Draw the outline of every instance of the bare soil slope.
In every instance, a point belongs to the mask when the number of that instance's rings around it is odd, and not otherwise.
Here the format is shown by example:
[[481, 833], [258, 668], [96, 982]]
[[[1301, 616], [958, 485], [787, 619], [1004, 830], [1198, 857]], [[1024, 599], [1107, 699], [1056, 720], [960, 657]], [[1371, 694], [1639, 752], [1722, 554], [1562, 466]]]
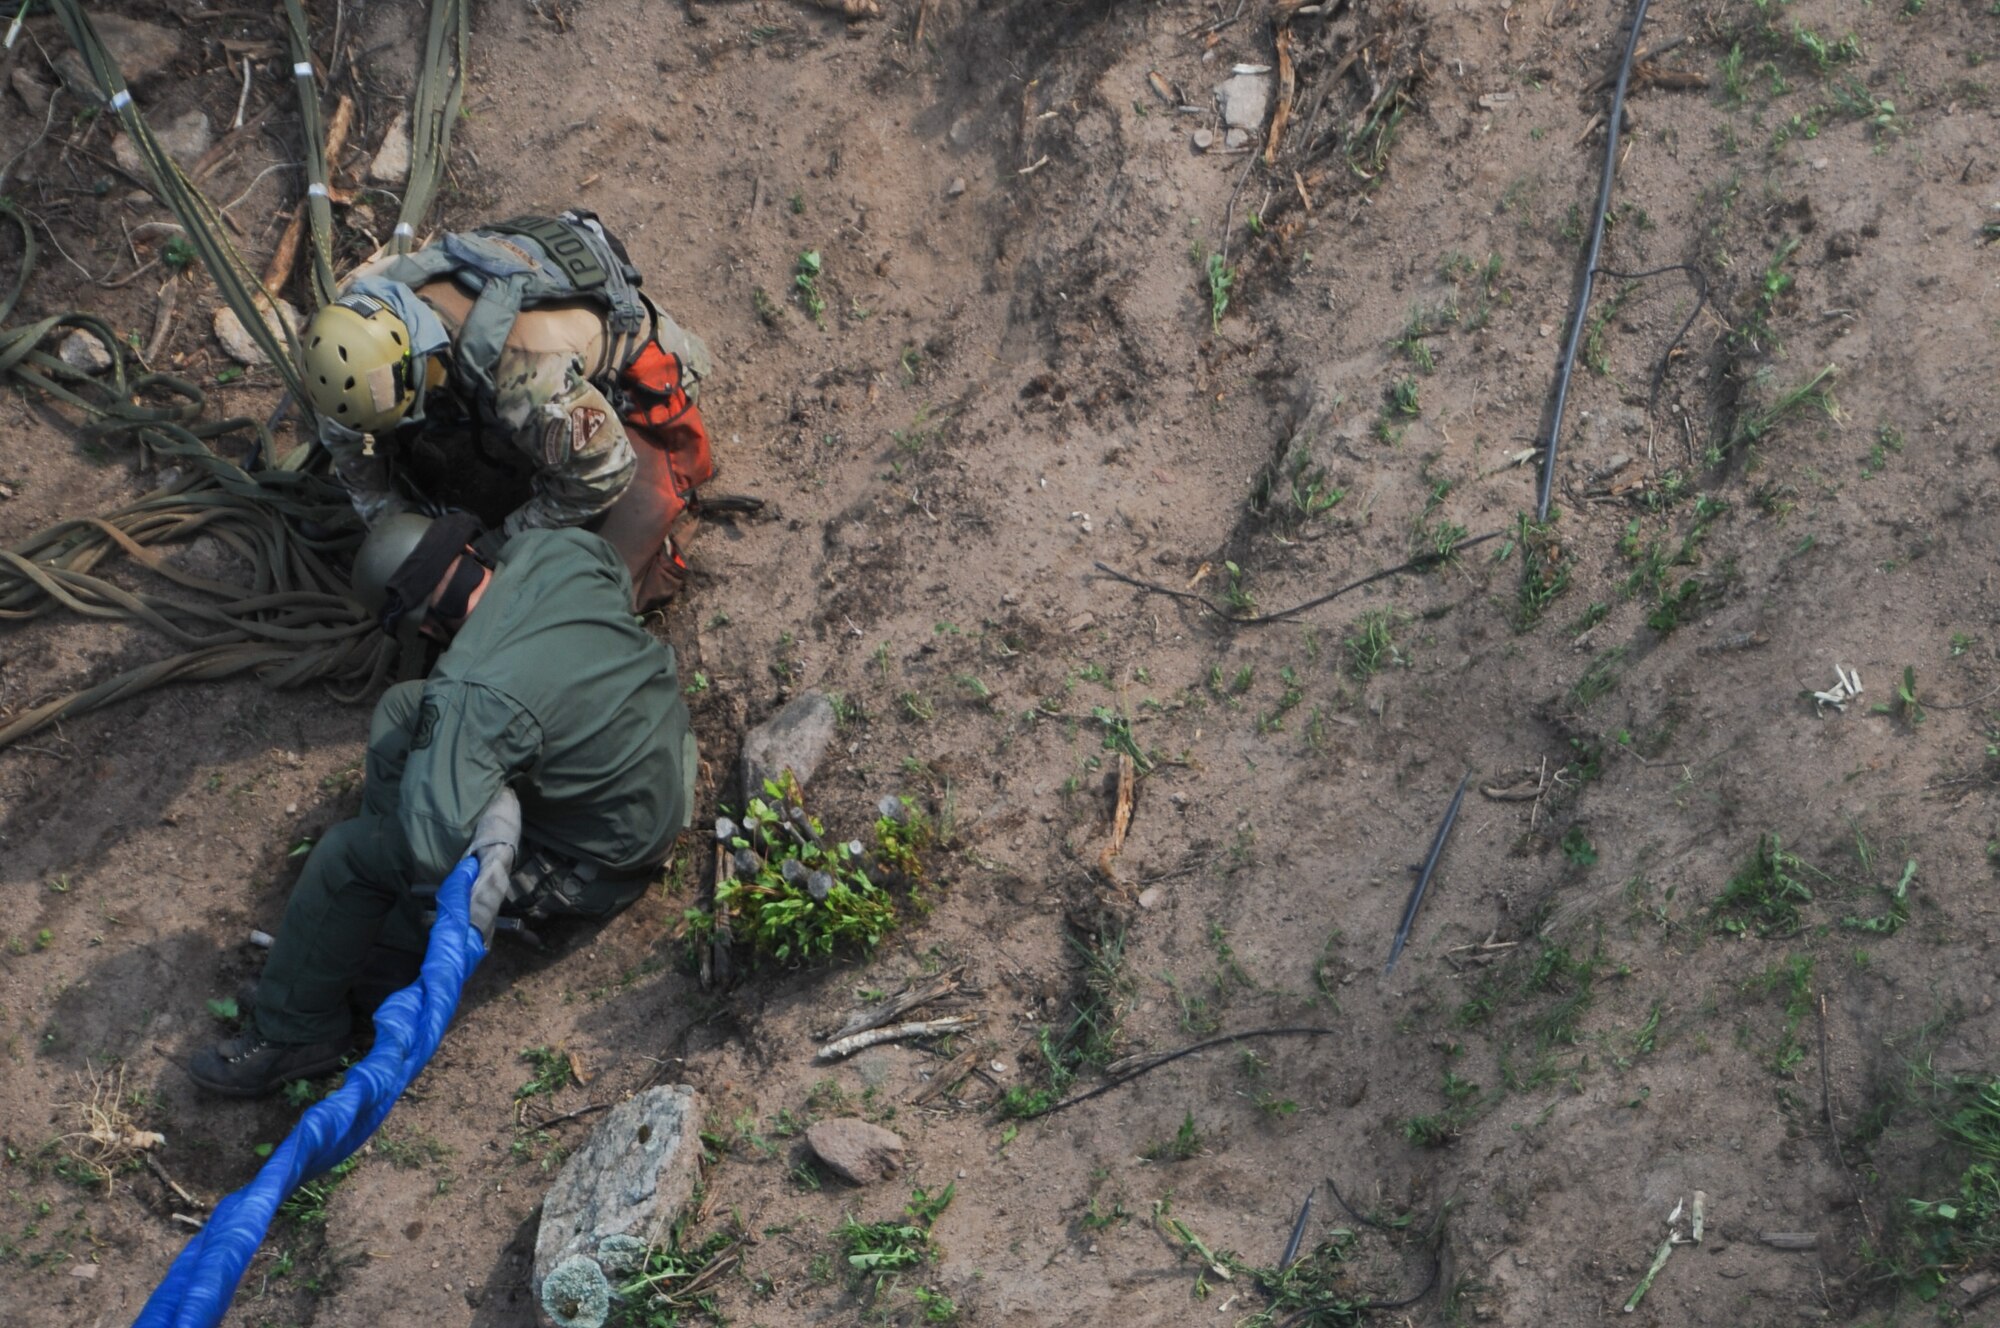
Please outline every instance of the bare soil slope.
[[[1897, 1246], [1908, 1197], [1947, 1198], [1957, 1183], [1907, 1071], [1991, 1072], [1999, 645], [1989, 566], [2000, 494], [1997, 19], [1978, 3], [1657, 4], [1645, 35], [1659, 55], [1633, 92], [1604, 263], [1620, 274], [1690, 263], [1705, 277], [1599, 278], [1546, 530], [1519, 525], [1602, 158], [1602, 112], [1627, 13], [1607, 3], [1391, 4], [1290, 19], [1297, 94], [1274, 170], [1228, 150], [1210, 92], [1235, 66], [1277, 63], [1264, 5], [901, 3], [859, 26], [793, 5], [547, 1], [480, 8], [444, 224], [582, 201], [625, 237], [655, 296], [717, 351], [705, 406], [728, 489], [771, 499], [766, 518], [708, 527], [692, 547], [698, 577], [660, 627], [680, 651], [715, 796], [743, 730], [805, 687], [842, 697], [841, 744], [809, 795], [837, 831], [861, 833], [885, 794], [909, 795], [950, 831], [931, 898], [873, 958], [700, 989], [676, 934], [711, 860], [691, 842], [661, 889], [597, 934], [493, 954], [436, 1061], [353, 1173], [280, 1221], [242, 1288], [234, 1325], [525, 1324], [536, 1202], [601, 1105], [652, 1081], [694, 1084], [711, 1108], [700, 1235], [736, 1221], [752, 1237], [714, 1304], [733, 1323], [919, 1322], [934, 1290], [976, 1324], [1236, 1322], [1268, 1303], [1247, 1270], [1223, 1278], [1189, 1244], [1273, 1265], [1303, 1196], [1319, 1184], [1306, 1248], [1356, 1232], [1334, 1286], [1416, 1322], [1585, 1323], [1616, 1313], [1647, 1268], [1677, 1201], [1705, 1191], [1708, 1237], [1672, 1257], [1633, 1319], [1666, 1325], [1922, 1319], [1869, 1253]], [[205, 1006], [255, 971], [248, 929], [275, 925], [300, 845], [355, 806], [366, 711], [245, 683], [169, 689], [0, 754], [0, 1322], [110, 1324], [133, 1316], [189, 1230], [171, 1217], [245, 1182], [297, 1107], [205, 1100], [179, 1067], [221, 1028]], [[16, 317], [85, 304], [147, 339], [164, 268], [106, 290], [133, 266], [125, 231], [164, 214], [115, 171], [103, 127], [0, 91], [10, 186], [59, 241]], [[880, 1287], [849, 1282], [833, 1229], [898, 1214], [906, 1187], [852, 1191], [799, 1164], [797, 1128], [824, 1114], [867, 1114], [908, 1139], [907, 1185], [956, 1186], [933, 1264]], [[101, 509], [149, 483], [42, 402], [0, 400], [0, 538]], [[856, 999], [961, 963], [981, 1030], [952, 1048], [883, 1047], [827, 1070], [810, 1055]], [[352, 180], [407, 91], [422, 21], [413, 6], [377, 0], [314, 14], [361, 101]], [[161, 649], [136, 633], [50, 620], [0, 634], [0, 714]], [[266, 72], [250, 103], [278, 105], [208, 181], [261, 259], [296, 197], [288, 90]], [[263, 19], [128, 6], [183, 34], [169, 75], [142, 92], [157, 119], [196, 105], [226, 124], [241, 86], [227, 42], [276, 43]], [[1012, 1123], [990, 1108], [1007, 1090], [1047, 1088], [1052, 1057], [1093, 1084], [1107, 1059], [1277, 1024], [1331, 1031], [1207, 1051], [1042, 1122]], [[122, 1073], [121, 1110], [168, 1139], [155, 1164], [96, 1183], [63, 1142], [102, 1075]], [[1246, 611], [1281, 609], [1419, 553], [1490, 532], [1498, 537], [1286, 621], [1251, 628], [1102, 576], [1097, 562]], [[268, 373], [229, 382], [192, 275], [162, 356], [249, 414], [275, 403]], [[1466, 805], [1399, 966], [1382, 976], [1411, 875], [1463, 773]], [[1119, 748], [1143, 758], [1130, 839], [1104, 864]], [[528, 1048], [557, 1049], [587, 1081], [536, 1094]], [[909, 1099], [967, 1046], [978, 1073], [920, 1107]], [[395, 210], [367, 198], [346, 216], [351, 260]], [[1860, 673], [1860, 701], [1815, 714], [1838, 665]], [[821, 255], [817, 316], [793, 281], [803, 251]], [[1688, 315], [1694, 323], [1655, 392], [1654, 366]]]

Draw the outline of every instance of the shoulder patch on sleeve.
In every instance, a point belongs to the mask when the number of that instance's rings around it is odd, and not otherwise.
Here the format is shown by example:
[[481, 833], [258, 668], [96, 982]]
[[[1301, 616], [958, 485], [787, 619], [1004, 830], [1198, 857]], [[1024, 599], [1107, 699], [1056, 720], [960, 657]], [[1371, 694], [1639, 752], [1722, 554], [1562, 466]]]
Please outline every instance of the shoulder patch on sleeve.
[[437, 726], [441, 718], [441, 705], [436, 697], [427, 696], [422, 699], [411, 744], [412, 750], [421, 750], [429, 747], [434, 739]]

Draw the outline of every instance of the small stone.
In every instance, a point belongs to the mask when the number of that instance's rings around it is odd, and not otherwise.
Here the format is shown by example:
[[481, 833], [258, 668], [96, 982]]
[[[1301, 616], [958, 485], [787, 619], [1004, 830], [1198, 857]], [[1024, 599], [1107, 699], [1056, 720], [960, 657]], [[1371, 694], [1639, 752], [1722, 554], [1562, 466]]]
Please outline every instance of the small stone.
[[612, 1109], [581, 1149], [568, 1160], [544, 1200], [535, 1246], [533, 1285], [544, 1312], [561, 1328], [600, 1328], [609, 1310], [609, 1283], [599, 1259], [619, 1268], [628, 1264], [629, 1247], [618, 1239], [624, 1237], [648, 1247], [660, 1245], [692, 1194], [698, 1173], [700, 1102], [692, 1087], [654, 1087]]
[[[212, 126], [206, 114], [197, 109], [192, 109], [164, 125], [154, 127], [154, 139], [169, 158], [184, 168], [190, 168], [207, 152], [213, 142]], [[120, 134], [113, 142], [113, 155], [120, 167], [139, 180], [151, 179], [149, 168], [136, 143], [129, 135]]]
[[1540, 337], [1546, 338], [1552, 335], [1555, 329], [1555, 324], [1545, 322], [1538, 325], [1537, 332]]
[[1195, 130], [1191, 136], [1192, 143], [1197, 150], [1206, 151], [1211, 148], [1215, 140], [1213, 132], [1205, 128]]
[[1225, 146], [1230, 149], [1238, 149], [1248, 145], [1250, 138], [1248, 131], [1240, 128], [1230, 128], [1225, 135]]
[[98, 337], [88, 331], [77, 329], [64, 339], [59, 350], [59, 357], [65, 365], [86, 373], [98, 373], [110, 369], [113, 364], [113, 357], [110, 351]]
[[80, 1280], [95, 1281], [100, 1271], [100, 1265], [84, 1263], [73, 1265], [69, 1270], [69, 1275]]
[[385, 132], [381, 145], [368, 167], [368, 177], [375, 182], [392, 185], [401, 183], [407, 178], [410, 167], [411, 145], [406, 112], [399, 112], [392, 121]]
[[48, 111], [52, 88], [33, 74], [27, 67], [23, 66], [14, 69], [10, 79], [12, 87], [30, 113], [38, 117], [45, 117]]
[[1161, 888], [1156, 885], [1147, 887], [1139, 894], [1137, 902], [1142, 909], [1150, 910], [1156, 908], [1163, 900], [1164, 894]]
[[[233, 309], [223, 306], [216, 311], [213, 322], [215, 336], [232, 359], [242, 364], [254, 367], [267, 363], [267, 358], [262, 348], [250, 335]], [[302, 323], [298, 309], [282, 299], [263, 304], [264, 320], [267, 327], [280, 346], [284, 345], [287, 325], [295, 333]]]
[[776, 779], [789, 768], [802, 788], [809, 782], [834, 735], [838, 720], [829, 699], [815, 691], [800, 695], [746, 736], [742, 751], [745, 803], [752, 797], [762, 797], [763, 782]]
[[1271, 80], [1268, 74], [1237, 74], [1216, 87], [1215, 92], [1225, 126], [1249, 130], [1260, 128], [1268, 112], [1271, 95]]
[[946, 191], [948, 197], [957, 197], [963, 195], [967, 188], [967, 183], [964, 177], [954, 177], [950, 182]]
[[806, 1133], [806, 1143], [821, 1163], [837, 1175], [855, 1185], [869, 1185], [900, 1170], [904, 1141], [892, 1131], [851, 1116], [820, 1121], [809, 1127]]

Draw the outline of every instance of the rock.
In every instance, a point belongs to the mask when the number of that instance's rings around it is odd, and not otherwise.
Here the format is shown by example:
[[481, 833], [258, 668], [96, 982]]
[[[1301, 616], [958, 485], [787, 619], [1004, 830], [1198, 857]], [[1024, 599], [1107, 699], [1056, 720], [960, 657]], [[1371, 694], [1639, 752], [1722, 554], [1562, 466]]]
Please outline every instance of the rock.
[[46, 117], [53, 89], [25, 67], [16, 67], [11, 74], [10, 84], [29, 112], [36, 117]]
[[962, 177], [954, 177], [950, 182], [946, 191], [948, 197], [957, 197], [963, 195], [967, 188], [967, 181]]
[[867, 1185], [885, 1178], [900, 1170], [904, 1141], [892, 1131], [856, 1118], [848, 1117], [817, 1122], [806, 1130], [806, 1143], [819, 1160], [837, 1175], [855, 1185]]
[[[245, 328], [232, 308], [224, 306], [216, 311], [213, 322], [215, 335], [231, 358], [242, 364], [254, 367], [268, 362], [265, 353]], [[264, 304], [264, 319], [273, 336], [283, 345], [287, 325], [295, 334], [301, 325], [301, 317], [297, 309], [283, 299]]]
[[1206, 151], [1214, 145], [1215, 137], [1211, 130], [1204, 128], [1195, 130], [1191, 136], [1192, 145], [1198, 150]]
[[59, 350], [59, 357], [65, 365], [87, 373], [98, 373], [110, 369], [113, 364], [113, 355], [99, 338], [90, 332], [78, 329], [65, 338]]
[[600, 1328], [608, 1314], [610, 1285], [605, 1268], [622, 1277], [631, 1270], [634, 1252], [666, 1242], [669, 1229], [691, 1196], [698, 1174], [699, 1099], [691, 1087], [654, 1087], [614, 1108], [564, 1167], [543, 1201], [533, 1264], [533, 1286], [547, 1319], [562, 1328]]
[[368, 178], [378, 183], [389, 184], [400, 184], [407, 178], [410, 167], [411, 143], [406, 112], [399, 112], [387, 128], [380, 147], [368, 167]]
[[746, 736], [742, 753], [744, 799], [762, 795], [763, 782], [791, 769], [801, 789], [807, 784], [835, 733], [837, 719], [831, 703], [820, 693], [810, 692], [800, 695]]
[[[154, 137], [163, 151], [183, 168], [192, 167], [208, 150], [213, 142], [213, 132], [208, 116], [195, 108], [164, 124], [154, 126]], [[150, 180], [150, 172], [136, 142], [127, 135], [120, 134], [113, 140], [113, 154], [119, 166], [138, 179]]]
[[1268, 112], [1271, 95], [1271, 78], [1266, 74], [1237, 74], [1217, 86], [1214, 91], [1226, 127], [1254, 130], [1261, 127]]
[[[92, 12], [92, 23], [130, 88], [138, 89], [166, 70], [179, 51], [182, 37], [176, 30], [99, 10]], [[97, 105], [106, 104], [84, 63], [73, 49], [66, 49], [53, 59], [56, 70], [68, 86]]]
[[1225, 146], [1230, 149], [1237, 149], [1246, 146], [1251, 138], [1247, 130], [1239, 128], [1230, 128], [1225, 135]]
[[1164, 901], [1164, 892], [1159, 886], [1155, 885], [1142, 890], [1138, 896], [1137, 901], [1142, 909], [1151, 910], [1156, 908]]

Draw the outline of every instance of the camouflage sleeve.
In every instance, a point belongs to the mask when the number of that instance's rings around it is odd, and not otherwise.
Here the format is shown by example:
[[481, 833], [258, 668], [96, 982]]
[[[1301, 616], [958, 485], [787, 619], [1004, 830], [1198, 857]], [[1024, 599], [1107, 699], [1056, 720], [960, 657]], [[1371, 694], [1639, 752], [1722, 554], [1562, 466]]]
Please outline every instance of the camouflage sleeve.
[[506, 518], [502, 529], [509, 538], [527, 529], [578, 526], [603, 512], [625, 492], [636, 469], [631, 445], [609, 401], [584, 375], [582, 363], [574, 357], [510, 350], [502, 353], [497, 372], [496, 418], [511, 434], [514, 444], [536, 466], [530, 500]]
[[372, 527], [386, 517], [410, 509], [410, 504], [394, 489], [384, 457], [374, 451], [369, 436], [349, 430], [322, 416], [318, 436], [329, 453], [336, 475], [346, 489], [353, 507], [367, 526]]

